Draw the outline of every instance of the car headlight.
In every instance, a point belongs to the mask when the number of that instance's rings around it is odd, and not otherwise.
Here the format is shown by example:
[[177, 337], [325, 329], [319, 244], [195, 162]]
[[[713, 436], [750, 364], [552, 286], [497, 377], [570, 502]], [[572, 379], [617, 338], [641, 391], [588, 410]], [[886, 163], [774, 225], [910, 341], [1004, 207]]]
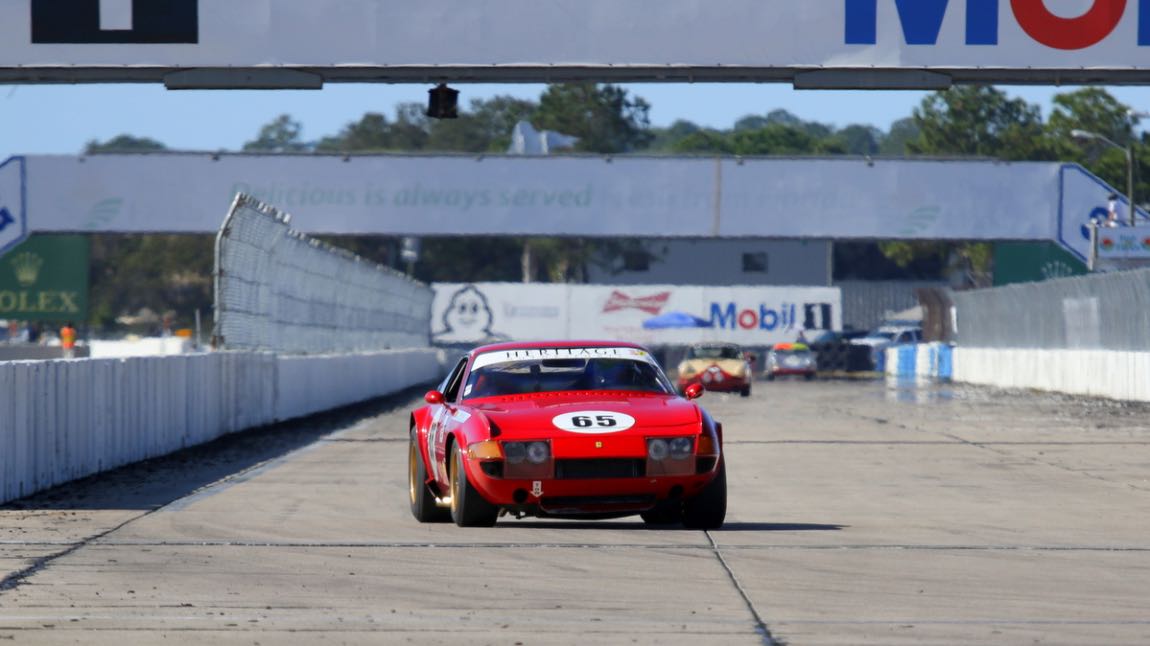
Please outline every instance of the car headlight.
[[675, 438], [651, 438], [647, 440], [648, 458], [653, 461], [660, 462], [669, 458], [676, 460], [685, 459], [693, 455], [693, 440], [689, 437], [679, 437]]
[[505, 459], [508, 463], [517, 464], [522, 463], [527, 454], [525, 443], [521, 442], [508, 442], [503, 444], [503, 448]]
[[540, 480], [554, 478], [554, 467], [549, 441], [518, 441], [514, 442], [504, 442], [502, 446], [505, 461], [502, 477], [506, 479]]
[[648, 455], [649, 459], [659, 462], [667, 458], [670, 453], [670, 448], [667, 440], [657, 438], [648, 440]]
[[528, 443], [526, 450], [526, 456], [528, 461], [537, 465], [546, 462], [550, 457], [549, 443], [539, 441]]
[[550, 459], [550, 450], [549, 443], [544, 441], [533, 441], [531, 442], [504, 442], [503, 447], [504, 457], [507, 462], [513, 464], [520, 464], [525, 460], [533, 464], [539, 465]]
[[691, 438], [687, 437], [680, 437], [670, 440], [669, 444], [670, 458], [679, 460], [688, 458], [692, 455], [693, 443]]

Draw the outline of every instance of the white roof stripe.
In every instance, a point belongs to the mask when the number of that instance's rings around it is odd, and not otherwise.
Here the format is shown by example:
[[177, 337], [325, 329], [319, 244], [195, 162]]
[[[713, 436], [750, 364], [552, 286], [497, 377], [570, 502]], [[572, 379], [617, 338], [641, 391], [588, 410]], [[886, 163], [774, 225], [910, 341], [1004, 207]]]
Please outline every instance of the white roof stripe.
[[487, 352], [477, 356], [472, 367], [473, 370], [493, 364], [535, 360], [573, 358], [578, 359], [605, 358], [626, 359], [645, 362], [655, 365], [654, 359], [647, 351], [631, 347], [563, 347], [561, 348], [527, 348]]

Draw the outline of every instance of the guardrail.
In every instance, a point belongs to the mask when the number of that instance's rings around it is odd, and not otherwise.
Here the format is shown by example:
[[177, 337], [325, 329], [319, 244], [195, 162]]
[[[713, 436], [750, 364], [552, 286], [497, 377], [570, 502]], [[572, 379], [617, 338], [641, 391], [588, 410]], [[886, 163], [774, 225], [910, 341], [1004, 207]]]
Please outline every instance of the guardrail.
[[405, 388], [437, 379], [442, 371], [436, 349], [413, 349], [353, 355], [285, 356], [263, 353], [222, 352], [179, 356], [0, 363], [0, 502], [16, 499], [65, 482], [200, 444], [233, 432], [298, 417], [397, 392]]

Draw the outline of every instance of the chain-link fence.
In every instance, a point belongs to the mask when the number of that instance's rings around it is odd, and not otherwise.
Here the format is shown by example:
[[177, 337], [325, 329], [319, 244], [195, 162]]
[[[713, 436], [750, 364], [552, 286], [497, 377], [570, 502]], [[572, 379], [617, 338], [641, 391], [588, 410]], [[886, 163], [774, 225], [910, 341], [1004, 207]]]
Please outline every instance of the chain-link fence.
[[247, 196], [238, 195], [216, 238], [216, 345], [223, 348], [309, 354], [379, 350], [389, 348], [421, 347], [429, 345], [430, 316], [433, 293], [427, 286], [389, 268], [375, 264], [290, 229], [290, 216]]
[[920, 304], [917, 294], [918, 289], [946, 287], [946, 284], [938, 281], [866, 281], [847, 280], [834, 282], [834, 286], [840, 288], [842, 296], [842, 325], [856, 329], [871, 330], [877, 327], [883, 322], [900, 312], [914, 307]]
[[1150, 269], [1067, 278], [952, 294], [956, 309], [957, 336], [960, 346], [974, 348], [992, 348], [1099, 349], [1133, 351], [1150, 351]]

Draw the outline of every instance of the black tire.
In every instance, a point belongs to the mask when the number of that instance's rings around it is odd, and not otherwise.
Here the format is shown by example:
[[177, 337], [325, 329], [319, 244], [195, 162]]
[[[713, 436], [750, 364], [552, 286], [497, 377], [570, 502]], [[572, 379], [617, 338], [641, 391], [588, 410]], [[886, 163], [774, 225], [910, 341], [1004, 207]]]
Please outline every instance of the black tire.
[[444, 522], [450, 520], [450, 512], [446, 509], [437, 506], [435, 497], [427, 484], [427, 470], [419, 446], [416, 432], [413, 428], [409, 440], [409, 494], [411, 511], [416, 520], [423, 523]]
[[748, 385], [743, 388], [740, 393], [741, 397], [749, 397], [751, 393], [751, 387]]
[[815, 379], [816, 377], [815, 373], [808, 373], [804, 376], [807, 381], [811, 381]]
[[767, 381], [774, 381], [776, 376], [772, 373], [768, 372], [766, 376]]
[[452, 498], [450, 513], [452, 519], [459, 527], [490, 527], [495, 525], [499, 512], [499, 507], [488, 502], [468, 481], [461, 450], [458, 443], [452, 445], [451, 458], [451, 470], [450, 474]]
[[683, 518], [682, 507], [682, 502], [678, 500], [674, 500], [659, 505], [649, 510], [639, 513], [645, 524], [652, 525], [672, 525], [681, 523]]
[[725, 460], [720, 459], [718, 470], [714, 479], [696, 495], [686, 500], [683, 507], [683, 525], [689, 529], [711, 530], [721, 528], [725, 519], [727, 503], [727, 492], [725, 470]]

